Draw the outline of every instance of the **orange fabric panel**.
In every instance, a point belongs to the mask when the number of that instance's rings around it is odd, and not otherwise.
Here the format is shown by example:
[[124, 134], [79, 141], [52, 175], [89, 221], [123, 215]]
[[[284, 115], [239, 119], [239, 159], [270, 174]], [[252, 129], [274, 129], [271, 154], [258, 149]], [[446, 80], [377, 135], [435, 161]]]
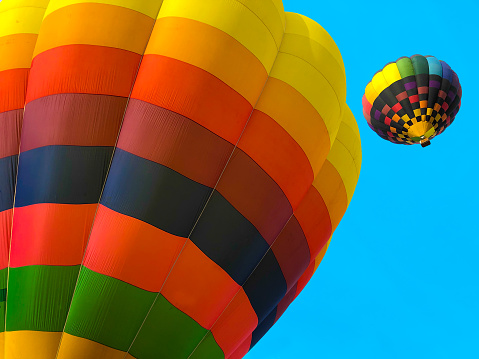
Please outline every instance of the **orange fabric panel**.
[[19, 154], [20, 135], [21, 135], [24, 110], [22, 109], [13, 110], [2, 113], [0, 113], [0, 159], [11, 156]]
[[242, 288], [240, 290], [219, 318], [212, 328], [212, 332], [216, 342], [221, 348], [225, 354], [225, 357], [229, 357], [237, 348], [239, 343], [243, 342], [251, 334], [258, 324], [258, 320], [255, 312], [252, 307], [246, 294]]
[[225, 308], [240, 288], [240, 287], [223, 269], [210, 259], [192, 242], [189, 239], [179, 258], [169, 276], [161, 292], [168, 301], [193, 319], [204, 328], [210, 329]]
[[254, 106], [267, 79], [268, 75], [260, 60], [238, 41], [224, 32], [212, 26], [194, 20], [177, 17], [166, 17], [157, 20], [148, 45], [145, 54], [155, 54], [165, 56], [189, 63], [211, 73], [240, 93]]
[[61, 342], [56, 359], [83, 359], [87, 358], [116, 359], [125, 359], [126, 352], [114, 349], [96, 342], [83, 338], [74, 336], [67, 333], [63, 333]]
[[[127, 50], [142, 55], [154, 24], [154, 19], [136, 11], [123, 7], [97, 3], [78, 3], [61, 8], [51, 13], [44, 19], [36, 46], [34, 56], [53, 48], [74, 44], [96, 45]], [[58, 31], [58, 29], [65, 29], [65, 31]]]
[[[59, 93], [78, 93], [101, 94], [128, 97], [136, 75], [141, 55], [124, 50], [112, 48], [88, 45], [70, 45], [51, 49], [35, 57], [32, 64], [26, 102], [30, 102], [38, 98]], [[50, 74], [45, 80], [45, 73]]]
[[13, 210], [11, 209], [0, 212], [0, 270], [6, 268], [8, 265], [10, 244]]
[[197, 182], [213, 188], [216, 184], [234, 148], [232, 144], [191, 120], [174, 112], [133, 98], [129, 103], [122, 129], [117, 146], [122, 149], [137, 156], [150, 160], [168, 167], [181, 174]]
[[315, 263], [315, 261], [313, 260], [303, 274], [299, 279], [297, 283], [296, 293], [296, 297], [298, 296], [312, 277], [314, 273]]
[[226, 359], [241, 359], [249, 352], [251, 344], [252, 339], [252, 335], [249, 335], [247, 339], [241, 343], [239, 347], [229, 356], [225, 356]]
[[300, 224], [308, 242], [311, 260], [315, 258], [321, 249], [331, 236], [332, 231], [332, 227], [329, 212], [323, 199], [315, 187], [311, 186], [308, 192], [295, 212], [294, 215]]
[[22, 109], [24, 108], [27, 85], [30, 69], [13, 69], [0, 72], [0, 113], [17, 109]]
[[330, 151], [330, 139], [328, 131], [323, 119], [311, 103], [300, 93], [290, 85], [276, 78], [270, 77], [257, 104], [256, 109], [266, 114], [272, 118], [288, 132], [302, 148], [308, 157], [314, 172], [316, 174]]
[[252, 111], [252, 107], [247, 100], [220, 80], [209, 73], [199, 68], [177, 60], [157, 55], [145, 55], [131, 97], [171, 110], [191, 119], [231, 143], [236, 143]]
[[334, 166], [328, 161], [325, 162], [320, 172], [314, 182], [313, 185], [318, 191], [323, 199], [328, 209], [330, 215], [333, 233], [337, 227], [348, 206], [347, 193], [344, 184], [340, 175]]
[[0, 57], [0, 71], [10, 70], [11, 69], [22, 68], [26, 69], [30, 68], [31, 63], [33, 56], [33, 52], [37, 39], [37, 34], [14, 34], [0, 37], [0, 54], [5, 54]]
[[18, 267], [32, 265], [77, 265], [81, 264], [97, 206], [97, 204], [87, 204], [77, 205], [45, 203], [15, 208], [12, 237], [10, 267]]
[[314, 178], [313, 172], [307, 156], [301, 148], [287, 132], [270, 117], [262, 112], [255, 110], [240, 140], [238, 146], [256, 162], [281, 188], [288, 198], [294, 211], [310, 186]]
[[113, 277], [148, 291], [156, 292], [160, 290], [186, 239], [170, 234], [139, 220], [116, 212], [100, 204], [85, 257], [84, 266], [98, 273]]

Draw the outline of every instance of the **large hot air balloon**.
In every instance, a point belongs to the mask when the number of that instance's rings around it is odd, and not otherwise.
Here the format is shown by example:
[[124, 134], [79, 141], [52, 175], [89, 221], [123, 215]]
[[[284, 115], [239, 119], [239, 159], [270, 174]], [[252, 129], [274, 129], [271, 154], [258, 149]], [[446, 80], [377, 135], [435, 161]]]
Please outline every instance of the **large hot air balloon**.
[[345, 71], [339, 50], [327, 32], [315, 22], [299, 14], [285, 13], [280, 0], [3, 0], [0, 4], [0, 181], [2, 270], [0, 274], [2, 315], [5, 309], [4, 359], [242, 358], [269, 329], [308, 282], [323, 257], [333, 233], [353, 196], [361, 165], [360, 135], [354, 118], [346, 103]]
[[457, 74], [446, 63], [431, 56], [414, 55], [410, 58], [402, 57], [395, 62], [389, 64], [376, 74], [366, 88], [363, 98], [363, 112], [370, 128], [382, 138], [394, 143], [407, 144], [420, 144], [424, 147], [430, 144], [430, 140], [444, 131], [454, 120], [460, 108], [462, 91]]

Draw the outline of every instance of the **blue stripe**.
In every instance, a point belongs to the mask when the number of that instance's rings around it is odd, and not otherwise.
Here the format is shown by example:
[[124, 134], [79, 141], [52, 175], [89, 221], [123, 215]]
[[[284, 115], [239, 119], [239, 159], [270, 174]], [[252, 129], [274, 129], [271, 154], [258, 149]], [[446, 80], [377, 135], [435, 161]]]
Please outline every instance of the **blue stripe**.
[[112, 147], [51, 146], [46, 146], [21, 153], [19, 167], [17, 192], [15, 206], [19, 207], [42, 203], [85, 204], [98, 203], [103, 185], [108, 169], [113, 149]]
[[15, 185], [18, 156], [14, 155], [15, 156], [10, 156], [0, 159], [0, 212], [13, 208], [14, 193], [15, 189]]

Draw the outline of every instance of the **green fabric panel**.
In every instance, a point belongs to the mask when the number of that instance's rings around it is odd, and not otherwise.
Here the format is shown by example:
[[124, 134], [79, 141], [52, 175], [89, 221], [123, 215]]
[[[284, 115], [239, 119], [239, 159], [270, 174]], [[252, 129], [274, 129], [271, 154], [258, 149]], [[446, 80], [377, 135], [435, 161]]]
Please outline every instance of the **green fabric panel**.
[[10, 268], [9, 275], [7, 317], [7, 331], [29, 330], [40, 331], [58, 332], [63, 330], [65, 322], [78, 274], [79, 266], [52, 266], [36, 265], [16, 268]]
[[399, 71], [402, 78], [405, 78], [409, 76], [415, 76], [414, 69], [413, 65], [410, 58], [402, 58], [396, 61], [396, 63]]
[[5, 314], [6, 304], [7, 284], [8, 268], [3, 268], [5, 269], [0, 270], [0, 332], [4, 332], [5, 328]]
[[149, 292], [114, 278], [94, 272], [86, 267], [82, 267], [76, 291], [72, 303], [65, 331], [72, 335], [92, 340], [118, 350], [127, 351], [147, 314], [157, 294]]
[[427, 59], [423, 56], [417, 55], [419, 56], [415, 56], [411, 59], [414, 69], [416, 75], [423, 74], [429, 74], [429, 65]]
[[[171, 304], [160, 294], [136, 339], [130, 351], [131, 355], [138, 359], [156, 359], [160, 358], [177, 359], [184, 359], [188, 357], [205, 335], [207, 331], [186, 314], [182, 312]], [[212, 343], [208, 341], [206, 350], [200, 353], [210, 353], [213, 355], [222, 349], [214, 349]], [[219, 358], [222, 356], [211, 356], [210, 358]]]
[[204, 339], [189, 358], [190, 359], [224, 359], [225, 357], [223, 352], [216, 342], [211, 332], [209, 332], [205, 339]]

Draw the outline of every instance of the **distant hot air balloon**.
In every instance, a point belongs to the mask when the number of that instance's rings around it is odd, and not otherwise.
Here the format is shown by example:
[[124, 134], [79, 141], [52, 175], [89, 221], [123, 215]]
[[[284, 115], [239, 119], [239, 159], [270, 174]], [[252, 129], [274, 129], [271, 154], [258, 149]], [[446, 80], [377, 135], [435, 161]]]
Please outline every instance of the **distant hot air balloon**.
[[454, 120], [460, 108], [462, 91], [457, 74], [446, 63], [431, 56], [414, 55], [410, 58], [402, 57], [395, 62], [389, 64], [376, 74], [366, 88], [363, 98], [363, 112], [370, 128], [381, 137], [394, 143], [405, 144], [414, 144], [419, 143], [424, 147], [430, 144], [430, 140], [444, 131]]
[[352, 199], [361, 166], [360, 136], [354, 117], [346, 104], [346, 78], [340, 52], [327, 32], [312, 20], [297, 14], [285, 13], [280, 0], [3, 0], [0, 4], [0, 177], [1, 250], [0, 303], [6, 303], [4, 345], [0, 352], [7, 359], [58, 359], [241, 358], [264, 335], [308, 282], [323, 257], [333, 233]]

